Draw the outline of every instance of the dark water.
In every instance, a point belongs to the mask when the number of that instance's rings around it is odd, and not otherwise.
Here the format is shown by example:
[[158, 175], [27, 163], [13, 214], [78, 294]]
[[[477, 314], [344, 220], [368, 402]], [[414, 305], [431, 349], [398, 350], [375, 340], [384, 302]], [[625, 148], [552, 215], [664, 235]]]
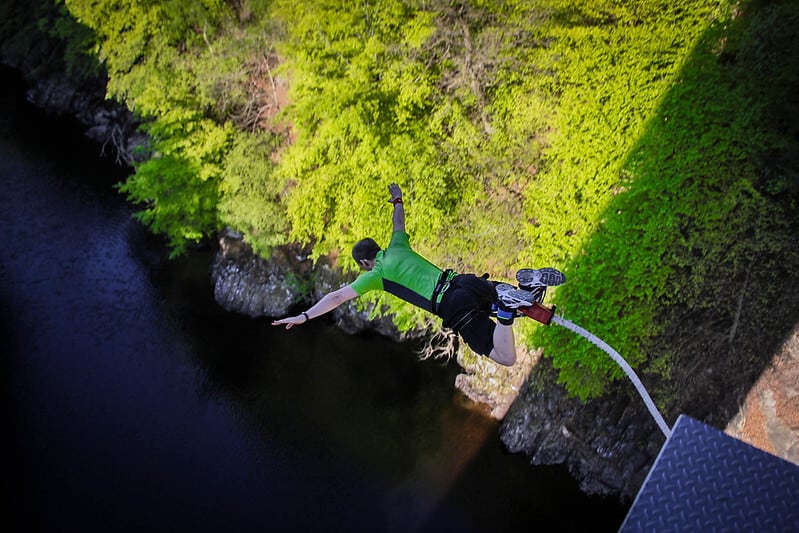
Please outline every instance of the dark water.
[[164, 248], [131, 219], [131, 211], [111, 187], [124, 174], [98, 158], [98, 147], [84, 141], [76, 125], [27, 109], [12, 72], [2, 71], [4, 84], [0, 98], [0, 214], [5, 238], [0, 246], [0, 314], [5, 354], [2, 358], [4, 530], [29, 531], [514, 531], [537, 529], [616, 531], [627, 509], [613, 501], [585, 497], [562, 468], [532, 468], [523, 457], [503, 451], [495, 423], [481, 415], [452, 385], [457, 366], [417, 361], [411, 346], [396, 345], [374, 335], [346, 336], [322, 320], [287, 331], [222, 311], [213, 301], [208, 275], [210, 251], [199, 251], [174, 262], [163, 261]]

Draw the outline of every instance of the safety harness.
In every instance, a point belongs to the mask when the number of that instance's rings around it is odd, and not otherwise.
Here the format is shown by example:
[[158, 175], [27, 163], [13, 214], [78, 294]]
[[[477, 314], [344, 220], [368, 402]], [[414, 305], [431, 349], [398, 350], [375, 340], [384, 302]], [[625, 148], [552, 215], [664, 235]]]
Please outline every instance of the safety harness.
[[441, 274], [435, 287], [431, 297], [431, 310], [434, 314], [438, 315], [440, 304], [444, 294], [450, 286], [451, 280], [458, 274], [451, 269], [445, 269]]

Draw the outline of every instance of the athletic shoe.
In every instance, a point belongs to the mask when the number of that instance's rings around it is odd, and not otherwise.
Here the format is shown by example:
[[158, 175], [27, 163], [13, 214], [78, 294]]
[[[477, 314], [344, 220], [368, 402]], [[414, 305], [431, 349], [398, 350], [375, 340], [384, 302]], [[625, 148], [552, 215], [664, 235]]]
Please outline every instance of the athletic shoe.
[[501, 309], [517, 309], [521, 307], [528, 307], [532, 306], [535, 300], [534, 296], [531, 292], [515, 288], [511, 284], [500, 283], [495, 286], [498, 297], [498, 304]]
[[540, 269], [522, 269], [517, 272], [516, 278], [520, 288], [524, 290], [531, 290], [535, 287], [545, 286], [556, 286], [565, 283], [566, 279], [565, 275], [555, 268], [548, 267]]

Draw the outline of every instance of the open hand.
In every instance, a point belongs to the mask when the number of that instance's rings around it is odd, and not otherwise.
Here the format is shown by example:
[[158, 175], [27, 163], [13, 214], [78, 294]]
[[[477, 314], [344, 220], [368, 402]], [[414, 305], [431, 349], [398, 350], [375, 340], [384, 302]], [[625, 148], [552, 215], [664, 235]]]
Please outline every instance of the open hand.
[[295, 325], [299, 325], [305, 323], [307, 320], [304, 315], [296, 315], [298, 316], [289, 317], [278, 320], [273, 321], [272, 324], [274, 326], [285, 325], [285, 329], [289, 329]]

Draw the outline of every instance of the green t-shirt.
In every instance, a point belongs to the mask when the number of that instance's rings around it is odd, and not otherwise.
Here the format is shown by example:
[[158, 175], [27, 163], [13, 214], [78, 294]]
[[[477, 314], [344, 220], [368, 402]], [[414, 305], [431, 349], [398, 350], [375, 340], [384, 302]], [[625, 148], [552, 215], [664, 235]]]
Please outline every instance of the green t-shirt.
[[431, 298], [442, 271], [437, 267], [411, 249], [408, 233], [402, 231], [395, 231], [387, 248], [377, 253], [374, 268], [370, 271], [363, 273], [350, 285], [359, 296], [373, 290], [384, 290], [404, 300], [427, 310], [431, 310]]

